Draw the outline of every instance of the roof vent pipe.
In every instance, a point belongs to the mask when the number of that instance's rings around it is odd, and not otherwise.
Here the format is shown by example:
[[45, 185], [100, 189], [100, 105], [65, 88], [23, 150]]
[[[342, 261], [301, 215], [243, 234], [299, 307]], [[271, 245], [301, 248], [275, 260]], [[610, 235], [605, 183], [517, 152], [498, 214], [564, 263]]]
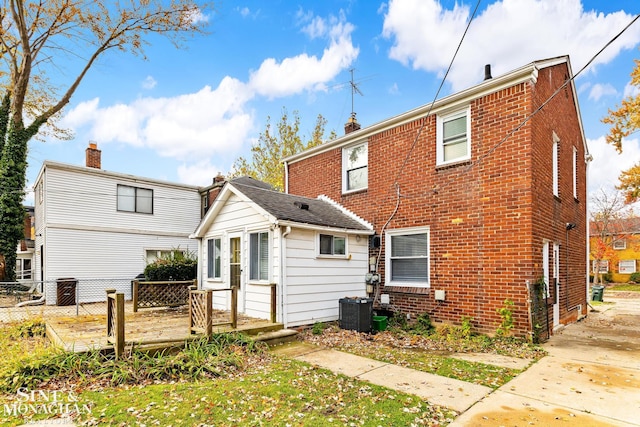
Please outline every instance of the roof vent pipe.
[[486, 64], [484, 70], [485, 70], [485, 74], [484, 79], [485, 81], [491, 79], [492, 79], [491, 70], [491, 66], [490, 64]]

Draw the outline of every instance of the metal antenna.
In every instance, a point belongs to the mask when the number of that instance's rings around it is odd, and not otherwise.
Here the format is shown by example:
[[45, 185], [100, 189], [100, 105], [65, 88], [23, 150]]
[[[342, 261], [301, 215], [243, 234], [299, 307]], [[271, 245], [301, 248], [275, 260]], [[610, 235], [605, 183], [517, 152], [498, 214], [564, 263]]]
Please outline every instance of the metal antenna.
[[354, 68], [350, 69], [351, 77], [350, 83], [352, 91], [351, 102], [352, 100], [352, 106], [351, 117], [355, 119], [354, 102], [354, 96], [356, 93], [362, 96], [364, 96], [362, 92], [359, 89], [357, 85], [354, 80]]

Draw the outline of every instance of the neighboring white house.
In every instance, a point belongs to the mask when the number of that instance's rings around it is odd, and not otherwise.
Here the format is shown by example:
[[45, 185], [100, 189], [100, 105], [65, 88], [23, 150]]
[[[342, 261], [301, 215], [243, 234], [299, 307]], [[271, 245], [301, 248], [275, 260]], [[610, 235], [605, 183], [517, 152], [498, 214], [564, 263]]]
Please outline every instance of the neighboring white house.
[[[126, 279], [133, 279], [144, 270], [145, 266], [164, 252], [176, 249], [195, 252], [198, 244], [188, 237], [198, 225], [201, 218], [201, 198], [198, 187], [172, 183], [100, 170], [100, 152], [92, 142], [87, 150], [87, 167], [44, 161], [35, 183], [35, 241], [34, 280], [46, 281], [45, 288], [46, 304], [56, 304], [56, 281], [61, 278], [73, 278], [78, 280], [77, 297], [80, 302], [102, 301], [105, 297], [104, 287], [112, 287], [125, 294], [125, 298], [131, 298], [131, 288]], [[121, 279], [111, 283], [102, 279]]]
[[[346, 297], [366, 297], [365, 275], [368, 270], [368, 236], [373, 234], [373, 226], [327, 198], [311, 199], [273, 191], [269, 185], [245, 176], [226, 183], [192, 236], [198, 240], [199, 281], [205, 289], [223, 289], [238, 286], [238, 311], [257, 318], [270, 319], [270, 284], [276, 284], [277, 321], [284, 323], [285, 327], [310, 324], [315, 322], [337, 320], [339, 313], [339, 299]], [[215, 309], [230, 309], [230, 297], [228, 292], [213, 292]]]

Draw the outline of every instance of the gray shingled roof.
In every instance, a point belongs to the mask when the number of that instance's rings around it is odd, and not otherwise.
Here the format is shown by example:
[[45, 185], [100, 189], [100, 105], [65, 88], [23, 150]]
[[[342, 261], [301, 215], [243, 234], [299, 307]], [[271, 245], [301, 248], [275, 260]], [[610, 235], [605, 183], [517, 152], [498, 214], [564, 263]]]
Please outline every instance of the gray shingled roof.
[[238, 177], [229, 182], [237, 189], [263, 209], [280, 221], [290, 221], [299, 223], [343, 229], [362, 230], [371, 230], [363, 224], [345, 213], [327, 201], [282, 193], [274, 190], [267, 184], [249, 177]]

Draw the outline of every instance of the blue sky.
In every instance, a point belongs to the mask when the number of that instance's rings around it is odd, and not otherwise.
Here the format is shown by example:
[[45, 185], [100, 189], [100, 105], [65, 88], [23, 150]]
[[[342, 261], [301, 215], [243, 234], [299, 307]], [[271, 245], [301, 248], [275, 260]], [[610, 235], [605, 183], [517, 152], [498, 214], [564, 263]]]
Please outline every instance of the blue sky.
[[[148, 60], [114, 51], [101, 58], [82, 83], [66, 109], [60, 125], [75, 131], [72, 141], [30, 142], [28, 184], [32, 185], [44, 159], [84, 166], [85, 147], [94, 140], [102, 151], [102, 168], [111, 171], [194, 185], [208, 185], [218, 172], [227, 173], [237, 156], [247, 156], [270, 115], [273, 124], [279, 120], [283, 109], [300, 112], [303, 136], [309, 136], [318, 113], [328, 120], [327, 128], [341, 134], [351, 111], [350, 69], [362, 94], [353, 98], [358, 121], [365, 127], [432, 101], [476, 4], [475, 0], [394, 0], [382, 3], [368, 0], [274, 1], [217, 1], [214, 10], [207, 13], [209, 34], [190, 39], [180, 51], [163, 38], [153, 38], [146, 51]], [[494, 77], [539, 59], [569, 54], [575, 74], [610, 40], [640, 12], [640, 2], [617, 0], [483, 0], [438, 98], [482, 82], [485, 64], [491, 64]], [[616, 185], [618, 173], [640, 160], [640, 138], [637, 133], [624, 142], [624, 155], [620, 156], [603, 141], [607, 128], [599, 120], [635, 90], [628, 85], [635, 58], [640, 60], [640, 21], [636, 22], [615, 43], [608, 47], [576, 81], [586, 138], [594, 160], [590, 167], [589, 190]], [[71, 66], [50, 77], [64, 87], [76, 74]]]

